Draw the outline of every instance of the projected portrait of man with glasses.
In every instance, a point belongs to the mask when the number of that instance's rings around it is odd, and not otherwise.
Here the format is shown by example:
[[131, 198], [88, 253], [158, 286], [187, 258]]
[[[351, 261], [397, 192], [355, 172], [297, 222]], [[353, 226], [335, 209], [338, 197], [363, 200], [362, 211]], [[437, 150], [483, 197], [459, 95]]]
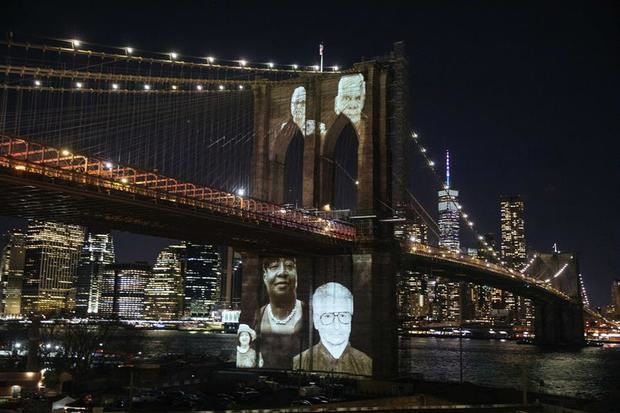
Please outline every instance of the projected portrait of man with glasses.
[[335, 282], [331, 282], [318, 287], [312, 297], [312, 317], [314, 325], [320, 335], [320, 342], [309, 349], [294, 357], [293, 364], [295, 369], [311, 370], [360, 375], [372, 375], [372, 359], [364, 353], [352, 347], [349, 340], [354, 309], [353, 295], [344, 285]]

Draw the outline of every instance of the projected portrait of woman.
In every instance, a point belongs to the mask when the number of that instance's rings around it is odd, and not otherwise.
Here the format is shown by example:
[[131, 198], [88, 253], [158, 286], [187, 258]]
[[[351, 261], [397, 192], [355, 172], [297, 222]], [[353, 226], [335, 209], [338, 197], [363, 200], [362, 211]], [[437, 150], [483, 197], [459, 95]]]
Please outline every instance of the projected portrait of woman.
[[295, 258], [279, 257], [263, 259], [263, 280], [269, 303], [260, 308], [255, 325], [260, 341], [259, 347], [264, 360], [264, 368], [292, 369], [292, 357], [298, 353], [303, 335], [304, 316], [305, 306], [297, 297], [297, 266]]
[[240, 324], [238, 328], [237, 335], [238, 342], [236, 360], [236, 366], [239, 368], [249, 368], [262, 367], [263, 363], [262, 356], [252, 347], [252, 343], [256, 340], [257, 336], [255, 331], [246, 324]]

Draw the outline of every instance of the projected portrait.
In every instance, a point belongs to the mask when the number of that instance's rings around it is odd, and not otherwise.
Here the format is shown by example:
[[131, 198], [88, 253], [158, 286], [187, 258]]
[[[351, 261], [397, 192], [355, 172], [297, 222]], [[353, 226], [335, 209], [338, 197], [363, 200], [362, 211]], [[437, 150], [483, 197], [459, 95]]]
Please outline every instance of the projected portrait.
[[352, 347], [349, 341], [354, 311], [354, 299], [350, 290], [341, 284], [334, 282], [329, 282], [318, 287], [312, 297], [312, 318], [314, 326], [320, 337], [319, 343], [294, 357], [293, 364], [295, 369], [323, 371], [361, 375], [372, 375], [372, 359], [364, 353]]
[[306, 89], [302, 86], [298, 86], [300, 87], [295, 88], [291, 97], [290, 110], [291, 108], [291, 115], [294, 123], [303, 131], [305, 127], [306, 119]]
[[277, 368], [290, 369], [292, 365], [292, 357], [299, 352], [304, 320], [304, 305], [297, 297], [296, 291], [298, 282], [296, 262], [294, 258], [279, 257], [263, 259], [263, 282], [268, 299], [268, 303], [260, 308], [255, 325], [259, 342], [259, 350], [263, 358], [263, 366], [267, 368]]
[[240, 368], [247, 368], [262, 367], [263, 363], [261, 354], [256, 351], [252, 345], [256, 340], [257, 336], [255, 331], [246, 324], [240, 324], [238, 328], [237, 335], [238, 342], [236, 360], [236, 366]]
[[362, 118], [362, 111], [364, 107], [365, 95], [365, 82], [362, 74], [355, 74], [351, 75], [346, 75], [341, 77], [338, 84], [338, 93], [335, 99], [335, 104], [334, 108], [336, 115], [343, 114], [347, 116], [357, 129], [358, 127], [359, 129]]
[[[292, 120], [300, 130], [304, 136], [314, 135], [316, 127], [316, 120], [306, 120], [306, 90], [304, 86], [300, 86], [295, 88], [291, 96], [290, 109]], [[325, 134], [326, 130], [324, 123], [319, 122], [319, 132], [323, 135]], [[286, 122], [281, 125], [281, 128], [285, 128]]]

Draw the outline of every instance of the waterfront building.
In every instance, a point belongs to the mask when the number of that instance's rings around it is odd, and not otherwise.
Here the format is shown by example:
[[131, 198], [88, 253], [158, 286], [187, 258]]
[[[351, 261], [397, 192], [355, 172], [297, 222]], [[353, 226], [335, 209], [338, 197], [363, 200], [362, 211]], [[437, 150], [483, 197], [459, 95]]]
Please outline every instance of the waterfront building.
[[616, 279], [612, 282], [611, 291], [612, 304], [614, 307], [614, 312], [616, 317], [620, 317], [620, 279]]
[[397, 287], [397, 302], [398, 314], [401, 328], [406, 329], [419, 325], [421, 321], [426, 320], [429, 314], [429, 294], [427, 290], [428, 277], [421, 273], [413, 271], [405, 271], [399, 275]]
[[60, 313], [72, 313], [75, 309], [77, 267], [81, 250], [84, 240], [84, 228], [76, 225], [70, 225], [51, 222], [30, 221], [26, 232], [25, 249], [24, 282], [23, 284], [21, 314], [35, 313], [39, 314]]
[[5, 315], [16, 316], [20, 314], [21, 310], [21, 300], [25, 259], [25, 245], [26, 235], [21, 229], [16, 229], [7, 232], [4, 237], [3, 247], [1, 252], [0, 261], [0, 312]]
[[149, 264], [142, 262], [126, 264], [113, 264], [102, 267], [101, 276], [100, 299], [98, 307], [98, 313], [101, 317], [119, 319], [143, 319], [145, 316], [145, 289], [151, 276], [152, 270]]
[[81, 317], [97, 314], [100, 297], [101, 274], [103, 266], [114, 264], [115, 258], [114, 248], [112, 234], [108, 232], [99, 233], [89, 232], [81, 251], [77, 274], [76, 299], [76, 316]]
[[450, 318], [458, 320], [459, 317], [450, 316], [450, 304], [449, 295], [451, 291], [449, 289], [449, 282], [441, 277], [429, 277], [427, 283], [427, 291], [429, 306], [429, 313], [427, 318], [431, 323], [447, 322]]
[[159, 253], [150, 278], [147, 283], [145, 290], [145, 314], [147, 319], [172, 320], [179, 319], [182, 314], [184, 293], [183, 286], [183, 280], [186, 269], [186, 244], [172, 245], [167, 247]]
[[183, 311], [185, 317], [196, 318], [205, 318], [209, 316], [214, 307], [221, 299], [222, 262], [220, 253], [217, 246], [188, 243], [186, 245], [186, 261], [184, 287], [184, 298]]
[[481, 321], [488, 322], [492, 322], [492, 294], [493, 288], [489, 286], [481, 285], [472, 286], [474, 295], [474, 309], [475, 319]]

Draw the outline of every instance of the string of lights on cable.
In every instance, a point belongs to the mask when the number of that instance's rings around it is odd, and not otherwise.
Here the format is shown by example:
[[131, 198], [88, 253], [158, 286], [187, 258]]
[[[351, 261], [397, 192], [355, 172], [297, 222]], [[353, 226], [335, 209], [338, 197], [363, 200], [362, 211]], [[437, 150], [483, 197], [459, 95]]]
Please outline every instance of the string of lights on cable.
[[[3, 44], [60, 53], [69, 53], [123, 60], [151, 63], [171, 64], [179, 66], [199, 66], [229, 70], [246, 71], [295, 73], [299, 72], [320, 74], [325, 73], [339, 73], [343, 71], [339, 65], [324, 66], [318, 63], [307, 65], [296, 63], [281, 64], [271, 61], [253, 62], [243, 57], [232, 59], [218, 57], [213, 54], [206, 54], [202, 56], [197, 56], [189, 54], [183, 54], [177, 50], [163, 51], [151, 51], [137, 48], [131, 45], [119, 46], [104, 45], [79, 39], [53, 38], [39, 38], [39, 41], [51, 42], [53, 44], [36, 44], [23, 41], [18, 41], [11, 38], [0, 42]], [[324, 47], [320, 44], [318, 50], [322, 62]]]
[[[471, 217], [471, 215], [458, 200], [451, 195], [449, 191], [446, 191], [448, 197], [451, 203], [457, 208], [460, 218], [481, 243], [501, 265], [506, 265], [506, 263], [500, 259], [500, 257], [498, 253], [486, 239], [474, 228], [475, 224]], [[412, 131], [411, 136], [419, 152], [424, 159], [426, 165], [433, 175], [438, 185], [439, 186], [444, 189], [448, 189], [448, 185], [441, 179], [435, 168], [436, 164], [430, 157], [427, 149], [421, 143], [421, 138], [417, 132]]]

